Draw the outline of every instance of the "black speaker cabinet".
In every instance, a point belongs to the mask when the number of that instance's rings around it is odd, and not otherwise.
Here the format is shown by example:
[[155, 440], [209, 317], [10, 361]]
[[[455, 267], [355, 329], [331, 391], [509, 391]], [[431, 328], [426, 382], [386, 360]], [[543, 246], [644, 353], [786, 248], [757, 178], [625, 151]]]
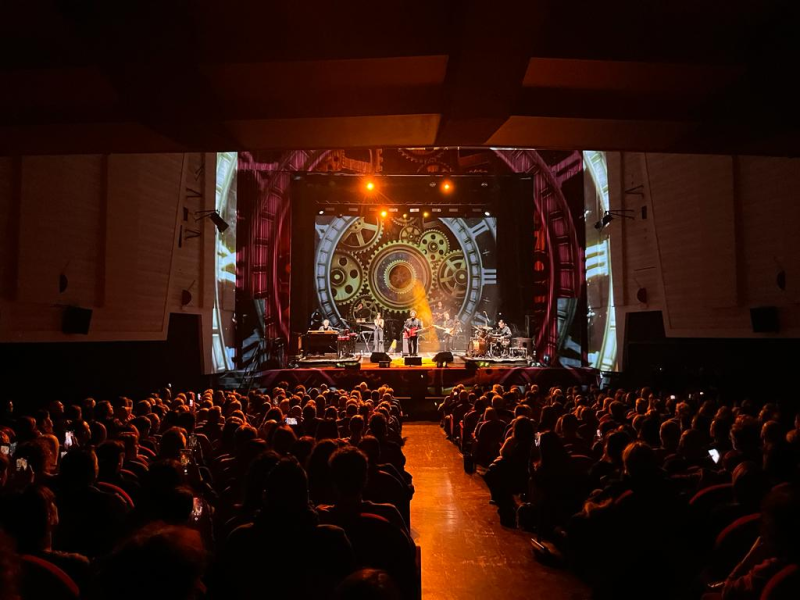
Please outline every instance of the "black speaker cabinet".
[[372, 352], [370, 358], [370, 362], [372, 363], [391, 362], [391, 359], [387, 353], [383, 352]]
[[91, 309], [69, 306], [65, 307], [62, 319], [62, 332], [69, 334], [77, 334], [88, 335], [93, 311]]
[[404, 359], [405, 366], [422, 366], [422, 356], [406, 356]]

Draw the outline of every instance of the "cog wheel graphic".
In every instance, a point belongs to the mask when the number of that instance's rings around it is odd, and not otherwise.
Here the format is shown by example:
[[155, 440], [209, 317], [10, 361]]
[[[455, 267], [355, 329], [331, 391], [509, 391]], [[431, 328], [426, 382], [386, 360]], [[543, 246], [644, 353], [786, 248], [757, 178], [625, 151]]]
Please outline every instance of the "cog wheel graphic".
[[433, 287], [433, 273], [427, 259], [415, 244], [402, 241], [395, 241], [382, 245], [375, 253], [368, 265], [368, 287], [378, 305], [388, 312], [402, 312], [413, 306], [425, 298]]
[[444, 257], [438, 267], [437, 276], [438, 284], [441, 291], [452, 298], [458, 299], [464, 297], [466, 293], [468, 282], [468, 272], [467, 263], [463, 252], [459, 251], [454, 251]]
[[340, 241], [340, 246], [346, 250], [352, 252], [362, 252], [371, 248], [379, 242], [383, 234], [383, 221], [378, 217], [367, 216], [369, 217], [360, 217], [353, 222], [344, 233]]
[[392, 222], [400, 227], [404, 227], [413, 224], [420, 219], [412, 215], [400, 215], [398, 216], [392, 217]]
[[422, 252], [430, 262], [434, 262], [438, 261], [444, 257], [449, 251], [449, 243], [448, 239], [444, 233], [437, 229], [431, 229], [422, 234], [419, 240], [419, 246]]
[[445, 148], [398, 148], [398, 152], [409, 161], [417, 163], [424, 163], [437, 157], [445, 152]]
[[333, 291], [335, 303], [343, 304], [349, 302], [360, 292], [364, 282], [364, 270], [361, 264], [356, 258], [348, 253], [337, 251], [333, 254], [329, 273], [331, 290]]
[[351, 320], [355, 320], [354, 310], [359, 304], [363, 304], [365, 309], [369, 310], [370, 316], [370, 320], [374, 319], [376, 315], [381, 311], [380, 306], [370, 296], [362, 295], [355, 299], [352, 303], [349, 315]]
[[412, 242], [417, 242], [423, 232], [420, 226], [414, 223], [412, 223], [402, 228], [399, 234], [399, 238], [401, 241]]

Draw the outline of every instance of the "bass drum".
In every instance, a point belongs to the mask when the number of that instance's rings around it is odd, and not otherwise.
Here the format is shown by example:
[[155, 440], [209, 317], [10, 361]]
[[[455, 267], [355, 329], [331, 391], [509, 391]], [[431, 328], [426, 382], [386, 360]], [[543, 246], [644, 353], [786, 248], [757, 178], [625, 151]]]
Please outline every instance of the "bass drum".
[[486, 355], [487, 351], [487, 343], [486, 339], [480, 338], [470, 340], [469, 349], [471, 356], [482, 356]]

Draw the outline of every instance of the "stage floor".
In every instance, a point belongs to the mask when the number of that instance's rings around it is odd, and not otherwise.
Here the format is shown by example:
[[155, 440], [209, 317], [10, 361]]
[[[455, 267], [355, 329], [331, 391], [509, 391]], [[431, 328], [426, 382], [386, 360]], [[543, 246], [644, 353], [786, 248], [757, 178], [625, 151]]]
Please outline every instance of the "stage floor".
[[302, 384], [310, 388], [324, 383], [332, 387], [350, 389], [365, 380], [372, 389], [383, 384], [391, 386], [397, 395], [412, 397], [439, 397], [448, 393], [457, 384], [486, 386], [498, 383], [506, 386], [536, 384], [545, 390], [552, 386], [582, 385], [597, 382], [600, 374], [596, 369], [534, 366], [518, 359], [472, 359], [454, 355], [454, 362], [444, 367], [437, 367], [433, 360], [434, 353], [421, 353], [422, 366], [406, 366], [402, 356], [392, 356], [391, 366], [387, 368], [370, 362], [369, 356], [344, 359], [329, 357], [310, 358], [300, 362], [298, 367], [263, 371], [256, 379], [258, 386], [268, 391], [282, 381], [292, 386]]
[[[339, 358], [332, 355], [299, 358], [295, 361], [299, 368], [348, 368], [360, 363], [360, 370], [383, 368], [378, 364], [370, 361], [370, 354]], [[468, 357], [461, 354], [453, 353], [453, 362], [449, 363], [451, 369], [473, 365], [485, 367], [494, 366], [509, 366], [524, 367], [533, 366], [526, 359], [516, 358], [506, 358], [482, 357], [478, 358]], [[422, 365], [405, 365], [405, 356], [389, 354], [391, 360], [390, 368], [410, 369], [433, 368], [438, 368], [434, 360], [437, 353], [431, 352], [420, 352], [418, 356], [422, 359]]]

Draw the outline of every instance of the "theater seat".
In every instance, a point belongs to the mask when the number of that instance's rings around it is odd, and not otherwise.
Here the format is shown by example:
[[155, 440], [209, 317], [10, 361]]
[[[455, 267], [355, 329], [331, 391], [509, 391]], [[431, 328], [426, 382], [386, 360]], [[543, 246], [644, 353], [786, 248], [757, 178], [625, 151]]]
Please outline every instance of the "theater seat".
[[729, 483], [723, 484], [713, 485], [697, 492], [692, 498], [689, 503], [694, 513], [707, 517], [714, 508], [728, 502], [732, 502], [734, 498], [733, 493], [733, 485]]
[[585, 475], [589, 473], [595, 461], [591, 457], [583, 455], [578, 454], [570, 456], [571, 462], [580, 473]]
[[760, 600], [795, 600], [800, 597], [800, 567], [797, 565], [788, 565], [770, 579], [761, 594]]
[[632, 490], [626, 490], [614, 500], [614, 506], [618, 508], [623, 509], [631, 503], [634, 499], [634, 494]]
[[97, 482], [96, 487], [102, 491], [114, 494], [124, 501], [130, 510], [134, 510], [134, 503], [130, 496], [123, 489], [116, 485], [104, 482]]
[[502, 442], [506, 424], [498, 420], [496, 421], [486, 421], [478, 425], [476, 432], [473, 455], [476, 463], [482, 466], [487, 467], [499, 455], [500, 447]]
[[358, 561], [361, 566], [386, 570], [393, 577], [403, 593], [404, 598], [418, 598], [420, 592], [418, 584], [416, 553], [416, 547], [405, 533], [384, 518], [370, 513], [362, 513], [356, 518], [342, 525], [350, 539]]
[[32, 555], [21, 555], [22, 567], [22, 600], [37, 600], [41, 599], [54, 600], [76, 600], [80, 595], [80, 590], [73, 580], [60, 568], [46, 560]]
[[724, 579], [746, 555], [760, 534], [760, 512], [737, 519], [722, 531], [717, 537], [711, 558], [710, 567], [712, 578], [719, 580]]

